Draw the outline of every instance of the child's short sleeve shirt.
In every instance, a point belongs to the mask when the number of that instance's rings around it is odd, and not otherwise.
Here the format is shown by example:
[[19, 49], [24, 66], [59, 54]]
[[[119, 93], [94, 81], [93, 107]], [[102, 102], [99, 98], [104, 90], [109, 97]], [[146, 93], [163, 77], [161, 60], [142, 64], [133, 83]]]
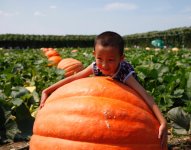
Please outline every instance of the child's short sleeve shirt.
[[[119, 66], [117, 71], [112, 77], [112, 78], [124, 83], [125, 83], [125, 82], [131, 74], [132, 75], [133, 75], [136, 80], [138, 81], [138, 78], [136, 74], [132, 65], [126, 61], [122, 61]], [[93, 61], [92, 66], [93, 72], [95, 76], [104, 76], [104, 75], [98, 68], [95, 61], [94, 63]]]

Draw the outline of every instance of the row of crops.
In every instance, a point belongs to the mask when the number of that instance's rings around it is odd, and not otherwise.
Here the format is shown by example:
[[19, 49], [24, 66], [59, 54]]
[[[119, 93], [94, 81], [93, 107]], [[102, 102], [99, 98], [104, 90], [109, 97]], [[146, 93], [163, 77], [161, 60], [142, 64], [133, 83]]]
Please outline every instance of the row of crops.
[[[9, 48], [17, 48], [15, 47], [25, 48], [30, 47], [30, 48], [51, 47], [80, 47], [84, 47], [86, 48], [91, 46], [94, 44], [94, 40], [96, 36], [97, 35], [34, 35], [14, 34], [0, 34], [0, 47]], [[156, 39], [159, 39], [164, 41], [164, 45], [168, 47], [190, 48], [191, 46], [190, 40], [191, 38], [191, 27], [183, 27], [179, 28], [173, 28], [168, 30], [162, 31], [155, 31], [143, 33], [140, 33], [129, 35], [122, 36], [125, 42], [125, 45], [128, 45], [128, 47], [132, 47], [137, 46], [141, 47], [152, 46], [150, 42]]]
[[[15, 50], [1, 49], [0, 52], [0, 144], [14, 140], [29, 140], [32, 133], [32, 128], [35, 117], [40, 101], [41, 93], [43, 89], [64, 78], [64, 71], [54, 66], [50, 66], [47, 58], [41, 49], [33, 49]], [[191, 106], [191, 51], [187, 49], [181, 49], [178, 51], [171, 51], [170, 49], [158, 50], [150, 49], [152, 50], [138, 49], [129, 49], [125, 51], [125, 58], [134, 66], [139, 78], [140, 82], [150, 94], [154, 96], [156, 102], [167, 119], [169, 123], [173, 121], [173, 128], [178, 134], [180, 128], [183, 133], [190, 134]], [[84, 67], [88, 66], [94, 59], [92, 53], [93, 48], [79, 48], [75, 51], [74, 48], [58, 48], [57, 51], [62, 58], [73, 58], [81, 61]]]

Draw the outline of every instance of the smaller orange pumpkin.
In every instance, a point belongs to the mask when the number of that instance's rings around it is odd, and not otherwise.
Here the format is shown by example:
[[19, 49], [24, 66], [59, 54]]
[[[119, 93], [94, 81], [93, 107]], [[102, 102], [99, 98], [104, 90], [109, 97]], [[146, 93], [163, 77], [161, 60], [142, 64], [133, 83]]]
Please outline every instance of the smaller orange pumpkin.
[[49, 58], [48, 59], [48, 63], [49, 61], [48, 66], [55, 66], [63, 59], [59, 56], [53, 56]]
[[82, 70], [83, 68], [83, 64], [79, 61], [75, 59], [71, 58], [67, 58], [63, 59], [58, 63], [57, 68], [59, 69], [63, 69], [65, 72], [65, 77], [67, 77], [72, 75]]
[[56, 50], [53, 48], [48, 48], [48, 50]]
[[45, 54], [45, 56], [49, 58], [53, 56], [59, 56], [59, 53], [55, 50], [48, 50]]
[[47, 48], [41, 48], [41, 50], [45, 53], [50, 49]]
[[52, 50], [56, 50], [53, 48], [41, 48], [41, 50], [45, 53]]

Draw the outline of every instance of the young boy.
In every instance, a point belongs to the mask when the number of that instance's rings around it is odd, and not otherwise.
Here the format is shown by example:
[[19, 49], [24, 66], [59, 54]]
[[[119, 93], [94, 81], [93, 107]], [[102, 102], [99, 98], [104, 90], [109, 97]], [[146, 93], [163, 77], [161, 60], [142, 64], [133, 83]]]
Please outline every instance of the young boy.
[[56, 83], [44, 90], [43, 89], [41, 100], [40, 108], [42, 108], [43, 107], [46, 100], [49, 95], [50, 94], [58, 88], [72, 81], [82, 78], [87, 77], [93, 74], [96, 76], [109, 76], [125, 84], [135, 90], [143, 98], [153, 112], [160, 123], [158, 138], [161, 138], [162, 143], [161, 144], [165, 146], [167, 141], [167, 124], [165, 119], [151, 96], [147, 94], [146, 90], [141, 86], [137, 80], [137, 77], [135, 73], [133, 68], [128, 62], [124, 61], [124, 42], [121, 36], [114, 32], [108, 31], [102, 33], [96, 37], [94, 45], [94, 49], [93, 53], [95, 57], [95, 62], [94, 62], [86, 68], [80, 72], [76, 74], [66, 78]]

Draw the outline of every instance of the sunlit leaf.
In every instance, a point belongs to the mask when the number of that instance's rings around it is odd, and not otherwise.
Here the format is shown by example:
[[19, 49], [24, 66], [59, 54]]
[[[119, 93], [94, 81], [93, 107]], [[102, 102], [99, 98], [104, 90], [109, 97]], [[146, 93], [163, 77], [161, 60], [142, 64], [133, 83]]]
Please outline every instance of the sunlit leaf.
[[176, 89], [174, 92], [174, 96], [177, 97], [182, 97], [183, 92], [184, 94], [184, 89]]
[[160, 77], [164, 75], [164, 73], [170, 72], [169, 71], [169, 67], [165, 66], [164, 66], [159, 69], [159, 73], [158, 76]]
[[29, 93], [29, 91], [24, 87], [13, 87], [12, 89], [11, 96], [14, 98], [19, 98], [24, 95]]
[[23, 102], [23, 100], [19, 98], [15, 98], [11, 101], [12, 103], [12, 104], [16, 106], [20, 106]]
[[184, 111], [181, 107], [177, 107], [172, 109], [169, 111], [168, 111], [167, 115], [169, 119], [173, 121], [174, 123], [183, 128], [187, 131], [191, 128], [190, 127], [191, 116]]

